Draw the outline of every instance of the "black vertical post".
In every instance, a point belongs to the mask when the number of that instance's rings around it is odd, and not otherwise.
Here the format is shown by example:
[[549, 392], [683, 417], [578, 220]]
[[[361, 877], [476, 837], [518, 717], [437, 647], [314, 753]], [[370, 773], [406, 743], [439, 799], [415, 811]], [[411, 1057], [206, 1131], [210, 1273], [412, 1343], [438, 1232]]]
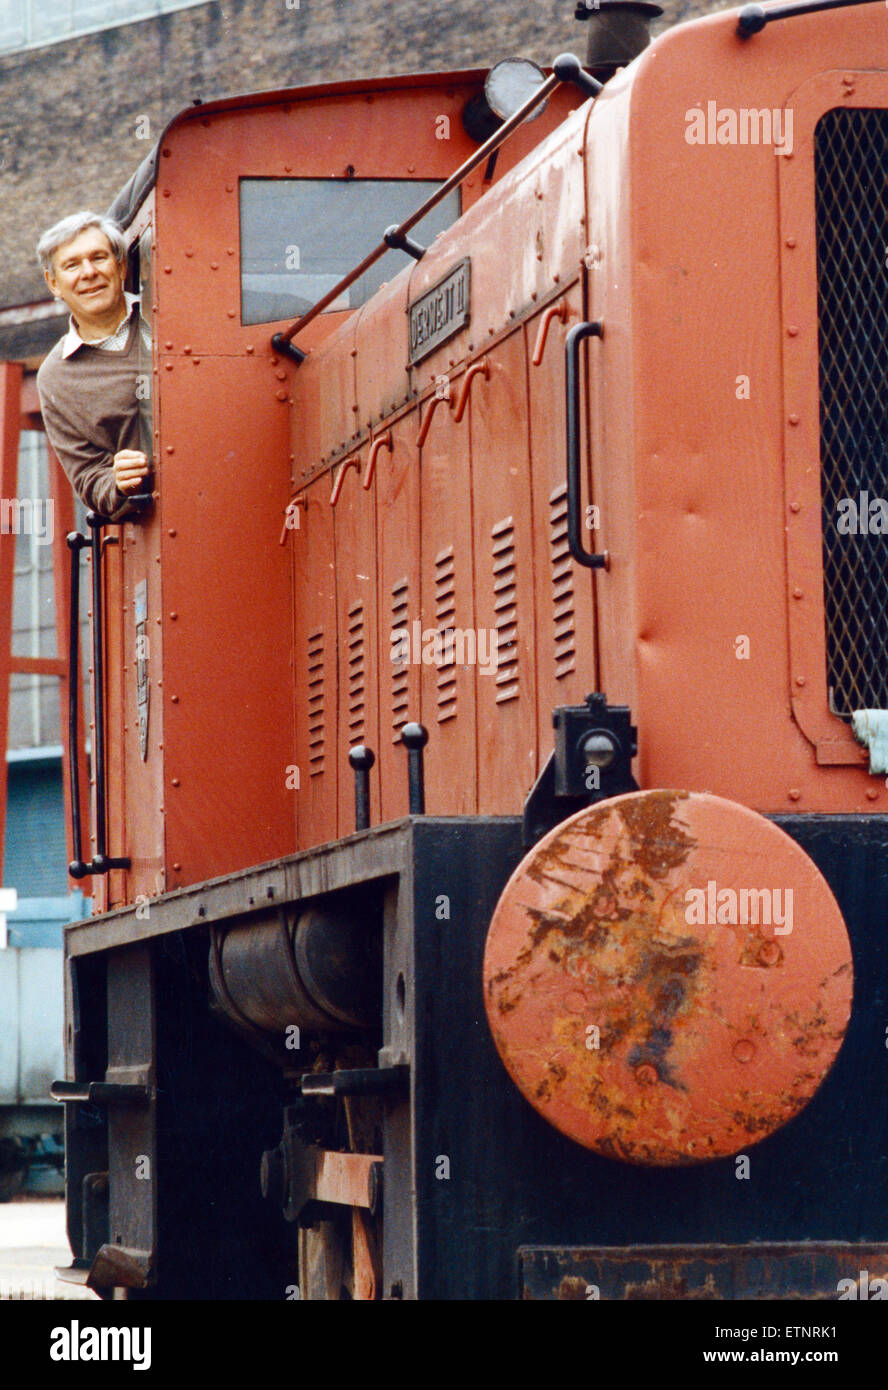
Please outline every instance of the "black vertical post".
[[355, 773], [355, 814], [356, 830], [360, 831], [370, 827], [370, 805], [369, 772], [375, 762], [375, 756], [372, 750], [362, 745], [358, 745], [350, 750], [349, 761]]
[[428, 730], [419, 723], [408, 723], [401, 729], [401, 739], [408, 751], [409, 810], [411, 815], [425, 815], [424, 767], [423, 751], [429, 739]]

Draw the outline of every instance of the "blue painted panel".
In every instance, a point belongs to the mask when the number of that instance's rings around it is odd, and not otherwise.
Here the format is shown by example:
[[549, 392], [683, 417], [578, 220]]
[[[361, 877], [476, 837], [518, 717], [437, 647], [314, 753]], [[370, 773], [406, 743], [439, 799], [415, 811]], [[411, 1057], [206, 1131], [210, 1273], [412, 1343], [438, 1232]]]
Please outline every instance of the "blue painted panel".
[[91, 902], [78, 890], [64, 897], [19, 898], [17, 910], [7, 914], [8, 946], [18, 948], [63, 948], [63, 925], [89, 916]]
[[13, 762], [9, 763], [5, 859], [2, 877], [3, 886], [17, 889], [20, 897], [63, 896], [67, 893], [67, 858], [61, 762]]

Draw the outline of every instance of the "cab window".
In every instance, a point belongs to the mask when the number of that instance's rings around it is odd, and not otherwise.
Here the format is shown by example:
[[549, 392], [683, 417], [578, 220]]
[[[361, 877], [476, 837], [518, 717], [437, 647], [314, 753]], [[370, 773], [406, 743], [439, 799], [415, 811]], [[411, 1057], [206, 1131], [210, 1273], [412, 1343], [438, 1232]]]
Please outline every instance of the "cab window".
[[[298, 318], [348, 273], [381, 241], [386, 228], [405, 219], [441, 185], [438, 181], [405, 180], [242, 179], [240, 183], [241, 273], [241, 323], [254, 324]], [[409, 259], [405, 253], [391, 250], [329, 306], [328, 312], [357, 308], [386, 281], [391, 280]], [[425, 245], [460, 216], [460, 191], [455, 189], [414, 228], [410, 236]]]

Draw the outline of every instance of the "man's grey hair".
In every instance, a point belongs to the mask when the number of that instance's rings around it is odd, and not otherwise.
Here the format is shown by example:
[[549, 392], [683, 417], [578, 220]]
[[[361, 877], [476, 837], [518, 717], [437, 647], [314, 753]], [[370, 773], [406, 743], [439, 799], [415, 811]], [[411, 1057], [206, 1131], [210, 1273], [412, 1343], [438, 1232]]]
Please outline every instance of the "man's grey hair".
[[43, 233], [37, 245], [37, 258], [44, 272], [53, 272], [53, 257], [60, 247], [75, 239], [82, 232], [93, 227], [98, 228], [107, 238], [118, 263], [126, 258], [126, 245], [123, 233], [118, 225], [106, 216], [88, 211], [81, 211], [63, 218]]

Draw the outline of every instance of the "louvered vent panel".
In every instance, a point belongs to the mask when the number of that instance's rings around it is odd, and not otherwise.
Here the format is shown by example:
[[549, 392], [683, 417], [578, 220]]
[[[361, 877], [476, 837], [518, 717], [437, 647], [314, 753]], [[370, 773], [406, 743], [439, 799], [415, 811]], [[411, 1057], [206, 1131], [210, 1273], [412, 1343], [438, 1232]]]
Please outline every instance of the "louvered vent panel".
[[[495, 629], [497, 637], [496, 703], [504, 703], [517, 699], [519, 694], [518, 651], [517, 633], [518, 625], [514, 522], [511, 516], [494, 524], [491, 530], [494, 594]], [[478, 657], [480, 665], [481, 655], [479, 650]]]
[[[441, 633], [453, 632], [455, 625], [455, 564], [453, 547], [449, 546], [438, 554], [435, 561], [435, 594], [437, 630]], [[442, 724], [457, 715], [457, 671], [453, 638], [442, 637], [437, 657], [437, 721]]]
[[574, 567], [569, 551], [567, 535], [567, 497], [566, 484], [561, 484], [550, 494], [550, 551], [551, 561], [555, 673], [557, 679], [562, 679], [575, 670], [575, 620]]
[[309, 739], [309, 770], [312, 777], [323, 773], [325, 764], [325, 674], [324, 631], [321, 627], [308, 635], [308, 717]]
[[399, 743], [401, 727], [408, 722], [410, 629], [409, 622], [409, 585], [406, 577], [392, 586], [391, 617], [391, 634], [405, 634], [406, 643], [392, 643], [392, 657], [403, 656], [402, 660], [392, 660], [391, 682], [392, 742]]
[[[844, 108], [827, 111], [818, 124], [815, 141], [820, 377], [821, 467], [827, 678], [833, 710], [847, 720], [859, 708], [888, 708], [888, 541], [881, 533], [870, 534], [857, 513], [862, 510], [868, 523], [871, 499], [888, 499], [888, 289], [885, 254], [888, 247], [888, 111]], [[853, 502], [856, 525], [849, 525], [838, 505]]]
[[366, 682], [365, 661], [365, 628], [363, 602], [357, 601], [348, 609], [348, 722], [350, 747], [363, 743], [365, 736], [365, 686]]

